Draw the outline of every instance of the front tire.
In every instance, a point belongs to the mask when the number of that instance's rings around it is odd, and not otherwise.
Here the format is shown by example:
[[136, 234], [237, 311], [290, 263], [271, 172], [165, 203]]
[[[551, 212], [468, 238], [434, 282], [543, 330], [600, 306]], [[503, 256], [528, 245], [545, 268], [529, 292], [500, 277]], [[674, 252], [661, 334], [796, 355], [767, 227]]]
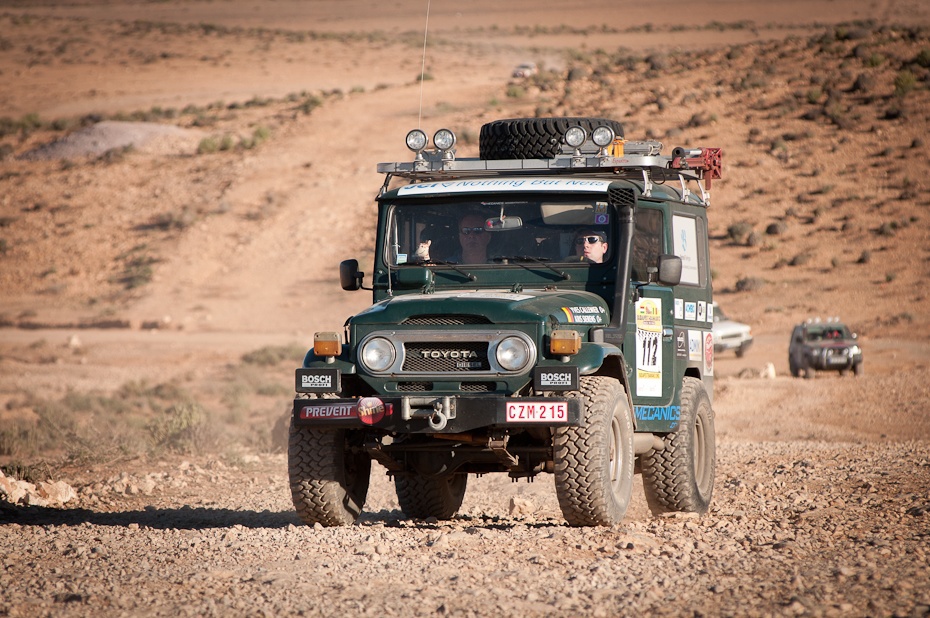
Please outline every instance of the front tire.
[[327, 527], [349, 525], [357, 522], [366, 501], [370, 479], [371, 459], [366, 453], [351, 450], [348, 440], [349, 436], [345, 430], [325, 430], [295, 425], [292, 418], [290, 428], [288, 450], [288, 471], [293, 502], [300, 520], [309, 525], [320, 524]]
[[435, 518], [439, 520], [449, 520], [458, 512], [464, 499], [468, 475], [464, 473], [453, 474], [442, 477], [428, 477], [413, 472], [394, 475], [395, 490], [401, 510], [410, 518], [419, 519]]
[[619, 523], [623, 519], [631, 498], [634, 471], [633, 428], [630, 407], [623, 387], [617, 380], [597, 376], [580, 378], [579, 394], [583, 401], [582, 426], [557, 428], [554, 438], [554, 459], [556, 492], [563, 515], [570, 526], [609, 526]]
[[641, 466], [647, 502], [653, 513], [676, 512], [704, 513], [708, 510], [712, 497], [715, 473], [715, 434], [714, 413], [708, 396], [702, 382], [698, 378], [684, 377], [682, 386], [680, 423], [677, 430], [665, 436], [665, 447], [661, 450], [654, 450], [641, 456]]

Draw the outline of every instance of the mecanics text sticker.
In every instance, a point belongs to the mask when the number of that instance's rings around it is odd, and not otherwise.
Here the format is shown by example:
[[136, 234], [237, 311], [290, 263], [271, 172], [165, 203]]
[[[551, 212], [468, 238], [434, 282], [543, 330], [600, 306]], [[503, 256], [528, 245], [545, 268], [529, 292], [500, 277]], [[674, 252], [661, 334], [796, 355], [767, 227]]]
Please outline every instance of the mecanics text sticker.
[[662, 326], [661, 299], [645, 298], [638, 301], [635, 308], [636, 322], [636, 395], [643, 397], [660, 397], [662, 393], [662, 355], [661, 336]]

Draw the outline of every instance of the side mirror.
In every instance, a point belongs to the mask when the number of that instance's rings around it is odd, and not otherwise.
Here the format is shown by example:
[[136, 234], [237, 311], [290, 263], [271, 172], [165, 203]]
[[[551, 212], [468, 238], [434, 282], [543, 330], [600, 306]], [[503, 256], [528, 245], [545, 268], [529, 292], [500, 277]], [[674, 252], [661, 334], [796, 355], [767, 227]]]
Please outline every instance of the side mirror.
[[356, 291], [362, 287], [362, 281], [364, 277], [364, 273], [359, 271], [358, 266], [358, 261], [354, 259], [345, 260], [340, 263], [340, 281], [342, 289], [349, 291]]
[[658, 283], [669, 286], [676, 286], [681, 282], [682, 268], [682, 261], [679, 256], [665, 254], [659, 256], [658, 263]]

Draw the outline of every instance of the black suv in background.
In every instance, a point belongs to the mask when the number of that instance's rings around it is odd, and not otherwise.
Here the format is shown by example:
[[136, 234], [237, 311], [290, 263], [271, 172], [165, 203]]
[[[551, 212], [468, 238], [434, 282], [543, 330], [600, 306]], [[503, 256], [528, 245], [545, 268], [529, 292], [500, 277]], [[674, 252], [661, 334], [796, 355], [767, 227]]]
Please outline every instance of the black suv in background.
[[838, 371], [844, 376], [849, 369], [857, 376], [862, 374], [862, 351], [857, 341], [857, 335], [851, 332], [848, 327], [834, 319], [824, 322], [814, 318], [794, 327], [789, 345], [789, 366], [792, 376], [798, 377], [802, 374], [808, 378], [812, 378], [816, 370], [827, 371]]

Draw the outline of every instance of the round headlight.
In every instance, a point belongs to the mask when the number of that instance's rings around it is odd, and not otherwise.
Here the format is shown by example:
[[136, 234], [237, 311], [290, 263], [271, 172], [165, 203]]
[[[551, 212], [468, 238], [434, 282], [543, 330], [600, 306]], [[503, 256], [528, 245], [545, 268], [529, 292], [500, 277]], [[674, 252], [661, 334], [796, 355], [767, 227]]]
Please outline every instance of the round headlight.
[[433, 142], [436, 148], [442, 151], [447, 151], [454, 147], [456, 140], [454, 133], [450, 130], [446, 129], [441, 129], [435, 133], [433, 137]]
[[602, 126], [594, 130], [592, 134], [592, 141], [599, 147], [605, 147], [613, 142], [615, 137], [615, 133], [610, 127]]
[[519, 338], [510, 336], [504, 339], [498, 344], [496, 352], [496, 359], [500, 366], [506, 370], [511, 371], [516, 371], [524, 368], [530, 361], [530, 350], [526, 342]]
[[564, 136], [565, 142], [567, 145], [573, 148], [577, 148], [582, 145], [587, 137], [586, 131], [581, 127], [575, 126], [577, 127], [570, 127], [566, 132]]
[[421, 129], [413, 129], [406, 136], [406, 146], [412, 151], [419, 152], [426, 148], [427, 142], [427, 135]]
[[363, 365], [370, 370], [376, 372], [381, 372], [390, 368], [394, 361], [396, 356], [394, 345], [387, 339], [380, 337], [375, 337], [364, 344], [360, 355], [360, 359]]

